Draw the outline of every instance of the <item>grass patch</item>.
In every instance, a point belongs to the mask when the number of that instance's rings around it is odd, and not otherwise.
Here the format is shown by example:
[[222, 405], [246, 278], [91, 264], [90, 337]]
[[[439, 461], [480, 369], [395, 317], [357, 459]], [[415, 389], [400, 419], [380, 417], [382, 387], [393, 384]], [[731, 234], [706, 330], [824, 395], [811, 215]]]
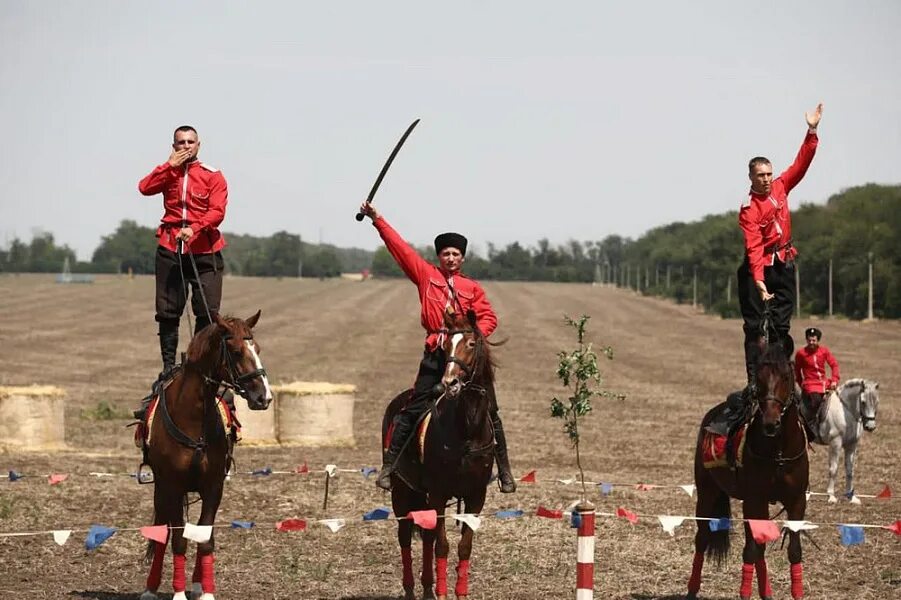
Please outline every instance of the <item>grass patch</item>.
[[99, 401], [95, 407], [81, 410], [81, 418], [94, 421], [105, 421], [123, 419], [130, 419], [132, 416], [131, 412], [120, 408], [106, 401]]

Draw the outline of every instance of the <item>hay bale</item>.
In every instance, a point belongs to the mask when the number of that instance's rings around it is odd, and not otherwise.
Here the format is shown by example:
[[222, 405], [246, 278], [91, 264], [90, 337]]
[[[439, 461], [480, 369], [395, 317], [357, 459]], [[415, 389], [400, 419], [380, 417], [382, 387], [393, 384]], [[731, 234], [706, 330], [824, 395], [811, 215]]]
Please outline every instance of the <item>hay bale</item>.
[[63, 449], [65, 445], [65, 391], [58, 387], [34, 385], [30, 386], [0, 386], [0, 446], [18, 450], [28, 449], [41, 450]]
[[324, 382], [297, 382], [273, 386], [278, 404], [278, 439], [281, 444], [308, 446], [340, 446], [345, 447], [354, 445], [353, 424], [353, 415], [356, 386], [348, 384], [335, 384]]
[[237, 411], [237, 417], [241, 424], [241, 444], [259, 446], [278, 445], [276, 422], [278, 409], [275, 399], [266, 410], [251, 410], [248, 406], [246, 400], [236, 394], [235, 399]]

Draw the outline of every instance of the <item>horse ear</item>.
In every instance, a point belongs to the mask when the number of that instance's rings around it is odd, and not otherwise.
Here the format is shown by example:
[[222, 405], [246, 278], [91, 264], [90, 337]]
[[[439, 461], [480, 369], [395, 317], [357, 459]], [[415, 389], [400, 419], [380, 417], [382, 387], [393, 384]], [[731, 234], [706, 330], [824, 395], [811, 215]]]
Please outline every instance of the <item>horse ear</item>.
[[477, 319], [475, 311], [469, 308], [466, 313], [466, 317], [469, 324], [471, 328], [476, 329]]
[[259, 310], [253, 315], [244, 321], [247, 325], [252, 330], [257, 323], [261, 315], [261, 310]]
[[446, 307], [444, 314], [444, 319], [445, 325], [449, 328], [453, 327], [454, 323], [455, 315], [456, 317], [455, 313], [451, 307]]
[[227, 321], [217, 312], [212, 315], [213, 317], [213, 322], [217, 324], [221, 328], [228, 330], [229, 328]]

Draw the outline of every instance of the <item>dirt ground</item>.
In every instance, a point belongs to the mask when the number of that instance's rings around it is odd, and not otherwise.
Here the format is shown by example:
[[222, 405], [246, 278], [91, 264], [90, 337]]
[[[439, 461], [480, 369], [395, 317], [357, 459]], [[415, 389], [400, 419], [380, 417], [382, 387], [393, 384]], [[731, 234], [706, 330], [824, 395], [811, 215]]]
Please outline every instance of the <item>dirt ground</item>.
[[[575, 476], [574, 455], [557, 421], [548, 415], [551, 397], [565, 393], [555, 377], [557, 351], [574, 346], [574, 334], [563, 325], [562, 315], [590, 314], [589, 339], [615, 348], [615, 360], [601, 362], [607, 389], [627, 395], [626, 400], [598, 400], [583, 428], [582, 454], [588, 480], [620, 483], [691, 484], [693, 443], [702, 414], [742, 382], [741, 322], [702, 315], [687, 307], [614, 289], [572, 284], [486, 283], [501, 323], [495, 338], [511, 340], [499, 350], [498, 391], [516, 475], [537, 469], [538, 483], [522, 484], [514, 496], [490, 490], [485, 513], [506, 509], [564, 508], [579, 497], [579, 489], [554, 481]], [[0, 276], [0, 385], [53, 384], [67, 389], [67, 452], [0, 452], [0, 470], [35, 475], [13, 483], [0, 479], [0, 533], [86, 528], [94, 523], [128, 529], [150, 524], [152, 491], [126, 477], [94, 478], [91, 471], [127, 473], [140, 462], [126, 418], [88, 419], [103, 400], [124, 415], [147, 390], [159, 367], [150, 278], [99, 277], [93, 285], [57, 285], [49, 275]], [[272, 381], [319, 380], [358, 385], [354, 448], [237, 448], [236, 458], [241, 471], [266, 466], [287, 471], [304, 462], [317, 470], [330, 463], [346, 469], [378, 465], [379, 424], [385, 402], [414, 378], [422, 340], [414, 288], [407, 281], [325, 281], [230, 278], [225, 281], [224, 311], [246, 317], [259, 308], [264, 312], [256, 331]], [[322, 476], [237, 476], [228, 483], [217, 523], [240, 519], [258, 522], [253, 531], [217, 529], [218, 598], [304, 598], [378, 600], [401, 597], [401, 568], [392, 521], [362, 523], [360, 515], [391, 500], [358, 474], [343, 473], [332, 482], [329, 509], [322, 510]], [[880, 599], [901, 597], [901, 538], [885, 530], [867, 529], [864, 545], [842, 547], [835, 523], [890, 524], [901, 517], [901, 480], [897, 457], [901, 451], [901, 323], [816, 322], [839, 361], [844, 378], [865, 377], [880, 381], [878, 429], [863, 440], [855, 487], [860, 494], [875, 494], [889, 483], [895, 498], [829, 505], [822, 496], [810, 498], [807, 520], [825, 524], [804, 543], [804, 573], [808, 599]], [[617, 485], [608, 496], [589, 490], [598, 510], [612, 513], [619, 505], [645, 516], [634, 526], [622, 519], [602, 518], [598, 520], [596, 597], [641, 600], [682, 598], [693, 553], [694, 524], [688, 521], [670, 538], [652, 515], [693, 515], [694, 501], [676, 487], [641, 491]], [[120, 531], [96, 551], [85, 551], [83, 531], [59, 548], [49, 534], [33, 537], [0, 537], [0, 598], [138, 599], [146, 574], [143, 538], [135, 531]], [[470, 585], [472, 600], [570, 598], [574, 597], [576, 532], [560, 521], [529, 517], [509, 520], [486, 518], [476, 534]], [[732, 533], [733, 551], [724, 570], [705, 569], [703, 598], [735, 598], [739, 581], [742, 536]], [[348, 518], [348, 526], [335, 534], [318, 524], [296, 534], [275, 531], [273, 522], [288, 518]], [[788, 563], [778, 545], [768, 551], [775, 595], [788, 598]], [[813, 491], [825, 490], [827, 451], [819, 446], [811, 457]], [[47, 473], [70, 473], [62, 485], [47, 485]], [[803, 318], [793, 323], [796, 334], [814, 322]], [[171, 590], [168, 558], [162, 591]]]

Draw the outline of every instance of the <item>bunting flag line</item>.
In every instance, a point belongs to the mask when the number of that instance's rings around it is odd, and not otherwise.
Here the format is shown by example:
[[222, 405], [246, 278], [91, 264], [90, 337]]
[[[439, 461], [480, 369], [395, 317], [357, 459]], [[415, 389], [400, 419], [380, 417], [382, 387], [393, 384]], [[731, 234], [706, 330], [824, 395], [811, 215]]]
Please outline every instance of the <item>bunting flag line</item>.
[[523, 517], [525, 511], [517, 509], [513, 510], [503, 510], [495, 512], [495, 516], [502, 519]]
[[896, 520], [895, 523], [889, 526], [885, 526], [885, 528], [891, 531], [896, 534], [896, 535], [901, 536], [901, 520]]
[[690, 496], [688, 497], [693, 497], [696, 487], [694, 484], [689, 484], [685, 485], [679, 485], [678, 487], [682, 489], [684, 491]]
[[56, 485], [68, 479], [68, 474], [57, 473], [49, 474], [48, 481], [50, 485]]
[[377, 473], [378, 469], [374, 467], [362, 467], [361, 472], [364, 478], [368, 479], [373, 474]]
[[272, 475], [273, 471], [270, 467], [267, 466], [259, 469], [255, 469], [251, 471], [251, 475], [258, 476], [267, 476]]
[[210, 540], [212, 533], [212, 525], [195, 525], [191, 523], [185, 523], [183, 533], [184, 538], [200, 543], [205, 543]]
[[532, 470], [519, 479], [520, 482], [527, 483], [536, 483], [536, 470]]
[[72, 532], [71, 530], [56, 530], [52, 532], [55, 543], [62, 546], [67, 542]]
[[333, 533], [337, 532], [346, 525], [345, 519], [338, 518], [336, 519], [327, 519], [319, 521]]
[[386, 507], [379, 507], [363, 515], [363, 520], [365, 521], [386, 520], [390, 514], [390, 510]]
[[762, 544], [779, 539], [781, 532], [779, 528], [774, 521], [766, 519], [749, 519], [747, 522], [751, 531], [752, 537], [758, 544]]
[[167, 525], [157, 525], [155, 526], [149, 526], [141, 527], [140, 530], [141, 535], [147, 539], [163, 544], [167, 543], [168, 539], [169, 529]]
[[451, 517], [457, 521], [468, 526], [474, 531], [478, 530], [481, 524], [481, 519], [479, 516], [472, 514], [456, 514]]
[[251, 521], [237, 520], [233, 520], [229, 526], [233, 529], [252, 529], [255, 524]]
[[600, 486], [600, 490], [603, 495], [608, 495], [612, 492], [613, 488], [613, 485], [609, 483], [600, 483], [599, 486]]
[[845, 546], [849, 546], [863, 544], [865, 539], [863, 527], [851, 525], [838, 525], [838, 528], [841, 540], [841, 544]]
[[85, 540], [85, 548], [88, 550], [93, 550], [101, 545], [116, 532], [115, 528], [98, 525], [91, 525]]
[[618, 507], [616, 511], [616, 516], [624, 518], [629, 521], [633, 525], [638, 522], [638, 516], [634, 513], [630, 511], [623, 507]]
[[715, 518], [709, 520], [709, 527], [712, 532], [729, 530], [731, 527], [731, 518]]
[[414, 523], [424, 529], [429, 530], [435, 529], [437, 522], [437, 514], [435, 510], [424, 510], [420, 511], [411, 511], [408, 516]]
[[661, 524], [663, 530], [671, 536], [675, 536], [675, 528], [681, 525], [687, 517], [679, 516], [658, 515], [657, 517]]
[[294, 531], [304, 531], [306, 528], [306, 520], [293, 518], [276, 522], [276, 530], [283, 531], [289, 532]]
[[307, 463], [305, 462], [301, 465], [299, 465], [294, 468], [293, 473], [296, 474], [305, 474], [309, 473], [309, 469]]
[[335, 477], [336, 473], [337, 473], [338, 469], [337, 465], [331, 464], [327, 464], [324, 470], [328, 474], [329, 478], [331, 478]]
[[538, 506], [536, 512], [536, 516], [541, 517], [553, 519], [562, 519], [563, 515], [562, 511], [558, 510], [550, 510], [542, 506]]
[[783, 522], [785, 527], [794, 532], [797, 532], [805, 530], [810, 530], [818, 528], [818, 525], [816, 525], [807, 521], [801, 520], [799, 521], [787, 520]]

